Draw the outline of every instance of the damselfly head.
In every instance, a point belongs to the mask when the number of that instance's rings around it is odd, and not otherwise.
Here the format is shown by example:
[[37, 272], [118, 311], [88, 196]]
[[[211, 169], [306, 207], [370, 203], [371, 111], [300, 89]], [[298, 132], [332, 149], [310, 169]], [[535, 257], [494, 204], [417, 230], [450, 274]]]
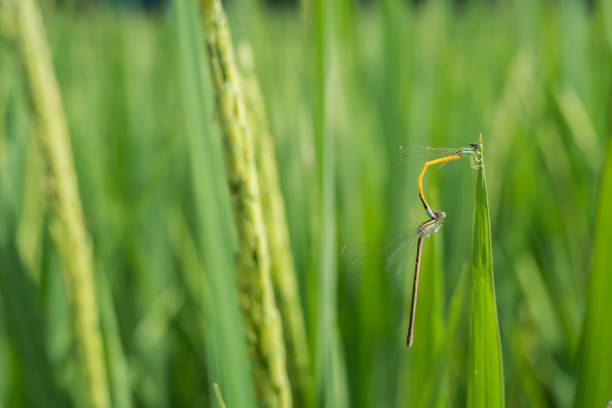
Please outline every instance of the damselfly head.
[[469, 145], [473, 150], [475, 152], [480, 152], [482, 147], [482, 144], [478, 143], [470, 143], [470, 145]]

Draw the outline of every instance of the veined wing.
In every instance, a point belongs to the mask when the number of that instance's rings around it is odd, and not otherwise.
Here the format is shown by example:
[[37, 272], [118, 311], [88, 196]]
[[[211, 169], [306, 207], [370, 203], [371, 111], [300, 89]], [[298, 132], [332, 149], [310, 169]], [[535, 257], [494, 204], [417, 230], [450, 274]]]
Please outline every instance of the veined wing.
[[428, 147], [430, 146], [412, 146], [400, 145], [399, 152], [399, 164], [401, 167], [420, 168], [425, 162], [439, 158], [455, 154], [463, 148]]
[[422, 223], [417, 227], [409, 230], [355, 242], [343, 246], [341, 256], [348, 264], [350, 270], [366, 270], [384, 267], [384, 271], [392, 271], [397, 275], [410, 263], [409, 261], [417, 242], [417, 238], [421, 235], [426, 238], [432, 235], [442, 227], [444, 220], [444, 215], [436, 220], [429, 219]]
[[397, 275], [408, 265], [415, 248], [418, 236], [420, 232], [414, 227], [413, 229], [401, 232], [355, 242], [343, 246], [341, 253], [341, 258], [346, 262], [349, 269], [354, 272], [361, 271], [380, 270], [391, 271]]

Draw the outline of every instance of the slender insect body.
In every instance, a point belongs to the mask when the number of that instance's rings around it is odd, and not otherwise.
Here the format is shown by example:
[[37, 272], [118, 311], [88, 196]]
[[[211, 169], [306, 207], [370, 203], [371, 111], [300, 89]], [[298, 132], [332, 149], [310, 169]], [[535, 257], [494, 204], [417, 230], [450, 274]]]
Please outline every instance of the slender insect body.
[[[425, 148], [410, 148], [404, 145], [400, 145], [401, 154], [435, 155], [439, 157], [425, 162], [419, 175], [417, 181], [419, 197], [429, 218], [417, 226], [414, 230], [394, 235], [382, 237], [384, 243], [384, 238], [398, 238], [389, 243], [378, 247], [375, 251], [351, 258], [351, 264], [356, 264], [377, 255], [386, 254], [385, 271], [396, 267], [396, 274], [407, 266], [411, 251], [416, 240], [416, 254], [409, 324], [406, 342], [408, 347], [412, 346], [414, 339], [414, 328], [420, 267], [424, 238], [429, 237], [440, 230], [446, 217], [446, 212], [432, 209], [428, 204], [423, 193], [422, 180], [426, 171], [429, 166], [438, 165], [442, 166], [452, 161], [456, 161], [468, 154], [471, 168], [477, 169], [483, 166], [482, 149], [482, 143], [472, 143], [466, 147], [453, 149], [424, 147]], [[379, 239], [363, 241], [354, 245], [344, 245], [342, 252], [343, 256], [351, 253], [354, 247], [374, 242], [380, 244]], [[399, 267], [395, 266], [399, 263]]]

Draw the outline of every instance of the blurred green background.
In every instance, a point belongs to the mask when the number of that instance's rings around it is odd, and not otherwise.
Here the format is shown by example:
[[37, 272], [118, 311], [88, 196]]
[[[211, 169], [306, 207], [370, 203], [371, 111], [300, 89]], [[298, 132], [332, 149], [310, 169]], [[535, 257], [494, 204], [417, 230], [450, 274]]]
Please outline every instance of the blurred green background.
[[[414, 348], [404, 346], [412, 267], [397, 276], [383, 270], [383, 263], [353, 266], [339, 254], [343, 244], [409, 229], [425, 218], [415, 190], [420, 162], [405, 164], [398, 146], [464, 146], [483, 133], [490, 205], [494, 267], [507, 407], [582, 407], [576, 391], [585, 378], [581, 355], [595, 232], [602, 227], [596, 216], [606, 147], [612, 124], [612, 7], [610, 2], [514, 0], [505, 2], [429, 0], [417, 4], [396, 0], [361, 2], [346, 0], [324, 3], [323, 38], [317, 37], [313, 4], [270, 5], [251, 0], [226, 2], [235, 47], [250, 47], [261, 88], [275, 149], [311, 354], [312, 375], [325, 383], [313, 385], [319, 406], [323, 388], [328, 406], [380, 407], [463, 406], [466, 400], [469, 278], [475, 173], [464, 160], [428, 172], [424, 183], [429, 202], [449, 215], [442, 231], [426, 241]], [[81, 198], [94, 253], [101, 319], [105, 338], [108, 371], [122, 377], [124, 405], [143, 407], [214, 406], [206, 342], [202, 295], [197, 285], [203, 273], [195, 203], [187, 134], [189, 124], [180, 90], [181, 72], [177, 13], [171, 3], [145, 8], [97, 2], [40, 2], [68, 121]], [[67, 289], [49, 232], [43, 167], [35, 146], [36, 121], [28, 102], [24, 75], [9, 39], [11, 21], [4, 21], [5, 33], [0, 46], [0, 267], [7, 273], [0, 283], [0, 406], [83, 406], [83, 383], [71, 328]], [[321, 241], [334, 242], [331, 293], [320, 294]], [[330, 344], [331, 373], [318, 376], [314, 339]], [[332, 211], [322, 203], [322, 160], [332, 164]], [[322, 301], [336, 330], [316, 332]], [[217, 133], [218, 119], [213, 109], [201, 113]], [[612, 367], [601, 373], [612, 401]], [[333, 147], [333, 158], [322, 158], [321, 142]], [[318, 126], [323, 126], [326, 143], [320, 140]], [[205, 90], [212, 106], [212, 85]], [[225, 311], [212, 308], [221, 320]]]

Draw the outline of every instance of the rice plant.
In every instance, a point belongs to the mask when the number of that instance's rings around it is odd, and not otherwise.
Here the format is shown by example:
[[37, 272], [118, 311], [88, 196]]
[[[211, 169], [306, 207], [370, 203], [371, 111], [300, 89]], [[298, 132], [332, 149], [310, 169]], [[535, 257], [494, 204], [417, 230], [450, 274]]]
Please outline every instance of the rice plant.
[[[184, 0], [136, 2], [116, 1], [0, 0], [0, 406], [233, 407], [274, 406], [428, 407], [432, 406], [605, 407], [612, 398], [609, 279], [611, 90], [612, 10], [607, 1], [349, 1], [252, 1]], [[340, 255], [343, 244], [411, 231], [424, 217], [416, 180], [427, 157], [406, 162], [398, 146], [465, 147], [482, 131], [486, 166], [472, 170], [465, 159], [430, 167], [423, 181], [428, 204], [447, 213], [443, 229], [425, 240], [421, 259], [413, 347], [405, 347], [413, 289], [414, 253], [399, 274], [386, 272], [384, 255], [354, 266]]]
[[468, 359], [468, 397], [467, 406], [472, 407], [504, 406], [504, 391], [503, 370], [494, 281], [488, 199], [485, 174], [485, 167], [483, 162], [478, 170], [474, 214], [472, 269], [472, 289], [470, 319], [470, 329]]

